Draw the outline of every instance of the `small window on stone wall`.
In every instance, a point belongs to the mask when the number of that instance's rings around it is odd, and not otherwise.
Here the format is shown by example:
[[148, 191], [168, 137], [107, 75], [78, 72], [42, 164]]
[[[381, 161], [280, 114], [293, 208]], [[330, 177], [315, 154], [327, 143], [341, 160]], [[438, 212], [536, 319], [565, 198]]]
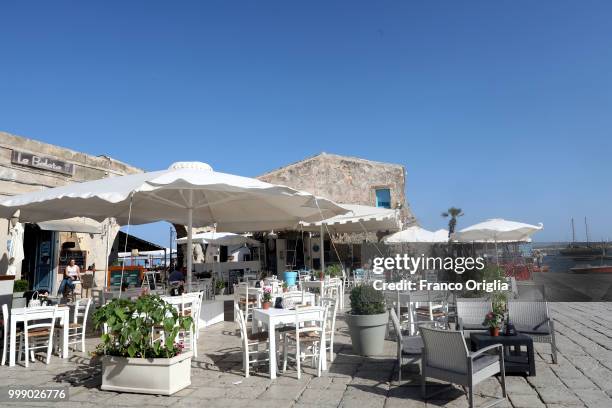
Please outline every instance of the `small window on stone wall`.
[[382, 189], [376, 189], [376, 206], [379, 207], [391, 209], [391, 198], [390, 189], [386, 188]]

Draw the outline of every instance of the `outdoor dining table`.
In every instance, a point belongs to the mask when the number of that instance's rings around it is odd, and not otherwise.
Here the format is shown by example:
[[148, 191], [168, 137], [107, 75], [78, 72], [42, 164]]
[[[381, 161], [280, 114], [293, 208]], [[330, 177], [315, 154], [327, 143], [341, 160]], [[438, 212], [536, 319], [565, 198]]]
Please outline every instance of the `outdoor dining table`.
[[[288, 309], [283, 309], [272, 308], [268, 309], [254, 309], [253, 314], [253, 330], [258, 331], [259, 322], [266, 326], [269, 332], [269, 353], [270, 379], [275, 379], [277, 367], [276, 354], [276, 343], [275, 326], [282, 324], [288, 324], [295, 323], [296, 319], [296, 310]], [[311, 315], [313, 320], [322, 319], [324, 314], [324, 308], [319, 306], [310, 306], [299, 309], [300, 316], [307, 318]], [[322, 364], [322, 370], [327, 370], [326, 351], [326, 347], [320, 347], [320, 357]], [[323, 331], [321, 344], [326, 344], [325, 331]]]
[[[51, 319], [53, 315], [53, 307], [45, 306], [36, 306], [38, 307], [18, 308], [11, 308], [10, 326], [9, 366], [15, 366], [16, 360], [16, 341], [17, 323], [25, 321], [26, 311], [27, 311], [28, 320], [38, 320]], [[69, 327], [69, 316], [70, 308], [67, 306], [59, 306], [58, 311], [60, 323], [63, 327], [62, 356], [63, 359], [67, 359], [69, 351], [68, 345]]]

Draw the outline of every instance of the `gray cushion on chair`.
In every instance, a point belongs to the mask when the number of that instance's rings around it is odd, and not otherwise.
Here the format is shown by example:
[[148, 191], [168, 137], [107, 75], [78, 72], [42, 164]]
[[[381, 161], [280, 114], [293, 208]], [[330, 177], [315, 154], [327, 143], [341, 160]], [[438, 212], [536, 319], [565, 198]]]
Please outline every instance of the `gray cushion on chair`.
[[515, 325], [516, 330], [520, 333], [534, 335], [549, 335], [550, 333], [549, 327], [547, 324], [543, 324], [536, 328], [523, 325]]
[[499, 361], [499, 356], [497, 355], [493, 355], [483, 354], [475, 359], [473, 362], [473, 372], [475, 373]]

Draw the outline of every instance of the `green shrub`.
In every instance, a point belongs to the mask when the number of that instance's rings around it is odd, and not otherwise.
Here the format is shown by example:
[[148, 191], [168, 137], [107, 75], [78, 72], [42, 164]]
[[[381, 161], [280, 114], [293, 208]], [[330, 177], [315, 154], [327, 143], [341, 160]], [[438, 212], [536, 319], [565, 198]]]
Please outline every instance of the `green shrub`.
[[[152, 358], [172, 358], [182, 351], [183, 345], [175, 342], [176, 337], [180, 329], [188, 330], [194, 322], [190, 316], [181, 317], [176, 309], [156, 295], [144, 295], [133, 301], [126, 299], [115, 299], [98, 309], [93, 316], [95, 327], [98, 328], [104, 324], [108, 325], [108, 333], [101, 336], [102, 343], [98, 345], [96, 352], [100, 355], [107, 355], [123, 357]], [[165, 341], [157, 341], [152, 343], [151, 338], [154, 327], [157, 331], [163, 331]]]
[[219, 279], [215, 280], [215, 294], [220, 294], [225, 287], [225, 284], [223, 280], [222, 279]]
[[13, 292], [15, 293], [19, 292], [23, 292], [27, 291], [29, 286], [27, 280], [15, 280], [14, 283], [14, 287]]
[[330, 276], [331, 277], [338, 277], [342, 276], [342, 270], [341, 266], [337, 264], [332, 264], [334, 265], [329, 265], [326, 269], [326, 274]]
[[351, 309], [351, 314], [356, 315], [371, 315], [384, 313], [386, 310], [385, 300], [382, 292], [375, 289], [371, 286], [367, 285], [361, 285], [353, 288], [350, 293]]

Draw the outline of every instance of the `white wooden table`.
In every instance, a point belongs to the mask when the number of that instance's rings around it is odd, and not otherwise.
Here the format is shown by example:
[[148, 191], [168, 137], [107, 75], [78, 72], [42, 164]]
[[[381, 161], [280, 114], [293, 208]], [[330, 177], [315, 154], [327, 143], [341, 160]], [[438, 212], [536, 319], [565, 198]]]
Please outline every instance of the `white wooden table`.
[[[53, 307], [45, 306], [39, 306], [41, 307], [17, 308], [11, 309], [10, 324], [10, 344], [9, 349], [10, 353], [9, 360], [9, 366], [15, 366], [16, 356], [16, 334], [17, 322], [22, 322], [25, 320], [26, 312], [27, 311], [28, 320], [36, 320], [51, 319], [53, 315]], [[70, 320], [69, 317], [70, 307], [66, 306], [59, 306], [58, 311], [61, 326], [62, 324], [63, 326], [62, 358], [67, 359], [69, 351], [68, 344], [69, 324]]]
[[[254, 309], [252, 326], [255, 331], [260, 323], [266, 326], [269, 331], [269, 355], [270, 379], [275, 379], [277, 366], [276, 355], [276, 340], [275, 327], [280, 324], [288, 324], [295, 323], [296, 319], [296, 310], [270, 308], [266, 310], [262, 309]], [[302, 308], [298, 309], [301, 316], [307, 318], [311, 317], [314, 320], [319, 320], [323, 318], [324, 308], [317, 306]], [[327, 371], [326, 349], [323, 345], [320, 349], [320, 357], [322, 364], [322, 369]], [[321, 344], [326, 345], [325, 331], [323, 331]]]

